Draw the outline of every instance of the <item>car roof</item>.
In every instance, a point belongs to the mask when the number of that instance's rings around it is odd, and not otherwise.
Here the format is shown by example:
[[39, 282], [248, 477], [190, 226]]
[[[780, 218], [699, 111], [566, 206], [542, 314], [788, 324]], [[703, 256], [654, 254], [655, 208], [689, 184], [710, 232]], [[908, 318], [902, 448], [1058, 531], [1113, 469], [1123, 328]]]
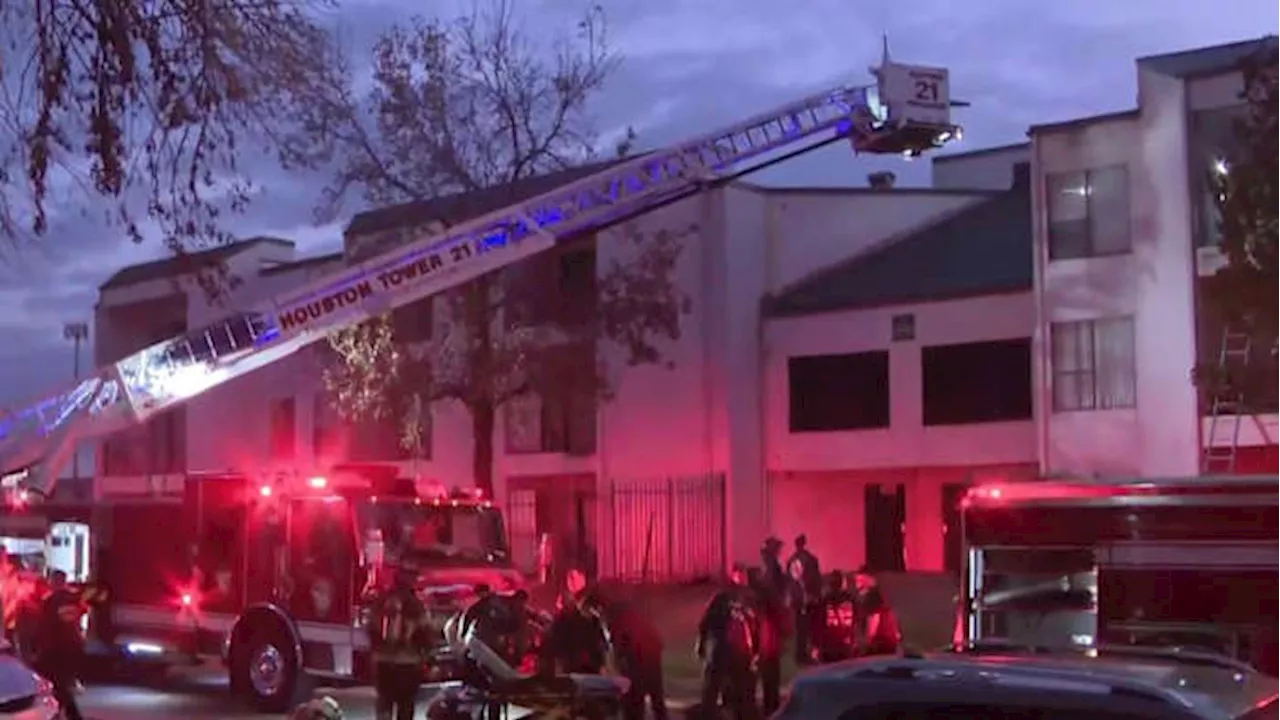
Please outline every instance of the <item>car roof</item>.
[[887, 677], [963, 680], [1024, 689], [1043, 687], [1046, 691], [1094, 693], [1109, 686], [1112, 692], [1143, 696], [1172, 704], [1203, 719], [1236, 718], [1277, 696], [1277, 680], [1224, 657], [1218, 663], [1199, 653], [1181, 659], [1166, 653], [1089, 653], [1085, 652], [1025, 653], [1011, 652], [943, 653], [855, 660], [809, 669], [798, 676], [793, 691], [802, 692], [807, 684], [824, 685], [850, 680], [874, 680], [879, 673]]

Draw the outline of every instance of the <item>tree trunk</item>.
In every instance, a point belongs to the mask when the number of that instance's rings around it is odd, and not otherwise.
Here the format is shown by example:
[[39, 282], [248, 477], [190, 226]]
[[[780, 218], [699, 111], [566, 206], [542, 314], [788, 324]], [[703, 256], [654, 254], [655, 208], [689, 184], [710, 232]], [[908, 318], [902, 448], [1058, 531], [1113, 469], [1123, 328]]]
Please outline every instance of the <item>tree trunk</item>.
[[475, 487], [481, 491], [488, 498], [493, 498], [494, 436], [496, 413], [492, 403], [485, 403], [471, 408], [473, 439], [473, 471]]
[[488, 497], [493, 497], [494, 437], [496, 410], [493, 400], [495, 382], [493, 360], [491, 301], [491, 277], [481, 275], [465, 290], [466, 314], [470, 344], [469, 351], [470, 372], [474, 393], [469, 408], [472, 420], [473, 442], [473, 485]]

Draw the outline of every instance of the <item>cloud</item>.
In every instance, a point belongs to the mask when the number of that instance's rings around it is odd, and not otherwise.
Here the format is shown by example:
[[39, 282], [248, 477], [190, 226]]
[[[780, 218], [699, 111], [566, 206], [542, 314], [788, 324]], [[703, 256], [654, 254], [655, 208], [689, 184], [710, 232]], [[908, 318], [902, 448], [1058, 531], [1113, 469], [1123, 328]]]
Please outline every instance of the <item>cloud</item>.
[[[808, 0], [786, 3], [769, 0], [653, 0], [643, 3], [608, 3], [610, 39], [623, 61], [597, 105], [598, 128], [611, 137], [634, 125], [644, 146], [653, 147], [688, 137], [837, 83], [869, 82], [866, 68], [879, 60], [881, 35], [887, 32], [895, 60], [950, 68], [953, 95], [974, 103], [955, 115], [966, 127], [966, 139], [955, 151], [1021, 141], [1028, 125], [1133, 107], [1136, 89], [1134, 57], [1260, 36], [1280, 25], [1276, 4], [1270, 0], [1237, 0], [1227, 6], [1194, 0], [1168, 0], [1160, 4], [1092, 0], [1058, 3], [999, 0], [963, 5], [937, 0]], [[0, 402], [69, 374], [70, 349], [61, 338], [62, 321], [89, 317], [99, 283], [123, 265], [163, 256], [166, 250], [157, 242], [135, 247], [101, 220], [102, 209], [63, 213], [44, 242], [0, 263], [0, 332], [7, 337], [0, 358]], [[230, 218], [231, 227], [241, 235], [268, 234], [295, 239], [303, 253], [326, 251], [338, 246], [342, 222], [316, 228], [310, 213], [324, 179], [304, 173], [285, 173], [266, 157], [243, 168], [264, 190], [246, 215]], [[893, 169], [904, 183], [927, 182], [927, 161], [908, 165], [895, 158], [854, 158], [847, 145], [837, 145], [764, 172], [753, 180], [775, 184], [861, 184], [869, 170]], [[410, 0], [346, 0], [324, 19], [340, 30], [352, 50], [365, 54], [383, 28], [422, 10]], [[535, 39], [569, 29], [589, 4], [557, 0], [525, 0], [516, 4], [517, 14]], [[432, 4], [429, 9], [445, 16], [470, 5], [470, 0]]]

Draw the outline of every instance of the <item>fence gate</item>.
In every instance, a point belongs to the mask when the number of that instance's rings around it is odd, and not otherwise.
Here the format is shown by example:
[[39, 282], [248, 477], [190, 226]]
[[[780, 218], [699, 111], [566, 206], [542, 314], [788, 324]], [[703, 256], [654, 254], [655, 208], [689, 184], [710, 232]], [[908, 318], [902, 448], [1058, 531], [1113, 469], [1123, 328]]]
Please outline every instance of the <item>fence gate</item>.
[[701, 476], [661, 478], [642, 480], [615, 480], [609, 495], [612, 532], [612, 562], [610, 574], [620, 579], [653, 582], [686, 581], [719, 576], [725, 567], [725, 479], [722, 474]]
[[525, 573], [537, 573], [537, 552], [538, 548], [537, 525], [537, 490], [531, 489], [511, 489], [508, 494], [507, 522], [511, 545], [512, 561], [517, 569]]

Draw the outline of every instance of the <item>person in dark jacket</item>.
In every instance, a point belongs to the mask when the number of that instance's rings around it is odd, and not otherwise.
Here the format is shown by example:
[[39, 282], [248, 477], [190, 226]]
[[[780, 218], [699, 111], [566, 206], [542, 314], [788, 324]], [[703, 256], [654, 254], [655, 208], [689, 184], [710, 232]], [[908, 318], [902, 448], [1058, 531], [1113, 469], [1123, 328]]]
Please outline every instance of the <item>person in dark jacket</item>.
[[541, 649], [544, 672], [563, 673], [598, 674], [604, 671], [609, 651], [608, 638], [601, 619], [586, 606], [587, 586], [585, 574], [574, 568], [566, 573], [565, 592], [562, 596], [560, 606], [548, 629]]
[[795, 550], [786, 562], [786, 570], [789, 577], [792, 591], [792, 608], [795, 631], [795, 659], [798, 666], [812, 662], [813, 654], [811, 631], [820, 612], [823, 588], [823, 579], [817, 558], [807, 549], [807, 535], [801, 534], [794, 539]]
[[729, 584], [711, 599], [699, 623], [695, 652], [703, 664], [703, 677], [699, 703], [694, 716], [714, 719], [722, 697], [731, 716], [737, 720], [755, 718], [755, 672], [759, 646], [759, 623], [747, 584], [746, 569], [736, 565], [730, 573]]
[[765, 581], [763, 573], [758, 568], [753, 568], [747, 573], [753, 606], [757, 613], [758, 629], [757, 674], [763, 712], [767, 716], [771, 715], [780, 707], [781, 677], [781, 656], [783, 652], [782, 628], [785, 624], [788, 615], [784, 599]]
[[836, 662], [853, 657], [858, 646], [857, 598], [847, 589], [845, 575], [837, 570], [828, 574], [826, 586], [813, 627], [813, 635], [818, 663]]
[[425, 607], [416, 594], [413, 585], [416, 575], [409, 568], [398, 568], [393, 584], [375, 601], [369, 633], [375, 664], [376, 717], [380, 720], [413, 720], [417, 694], [423, 679], [423, 663], [429, 629]]
[[642, 720], [645, 716], [646, 698], [654, 720], [664, 720], [668, 717], [662, 671], [663, 643], [660, 632], [649, 616], [642, 612], [632, 603], [605, 594], [598, 590], [588, 591], [584, 605], [603, 620], [608, 636], [615, 669], [631, 683], [624, 701], [624, 719], [629, 720]]
[[41, 606], [36, 645], [39, 671], [52, 683], [54, 694], [67, 720], [78, 720], [82, 718], [75, 696], [80, 667], [84, 652], [84, 640], [80, 627], [80, 621], [85, 609], [78, 595], [67, 586], [66, 574], [59, 570], [52, 573], [51, 580], [51, 591]]

